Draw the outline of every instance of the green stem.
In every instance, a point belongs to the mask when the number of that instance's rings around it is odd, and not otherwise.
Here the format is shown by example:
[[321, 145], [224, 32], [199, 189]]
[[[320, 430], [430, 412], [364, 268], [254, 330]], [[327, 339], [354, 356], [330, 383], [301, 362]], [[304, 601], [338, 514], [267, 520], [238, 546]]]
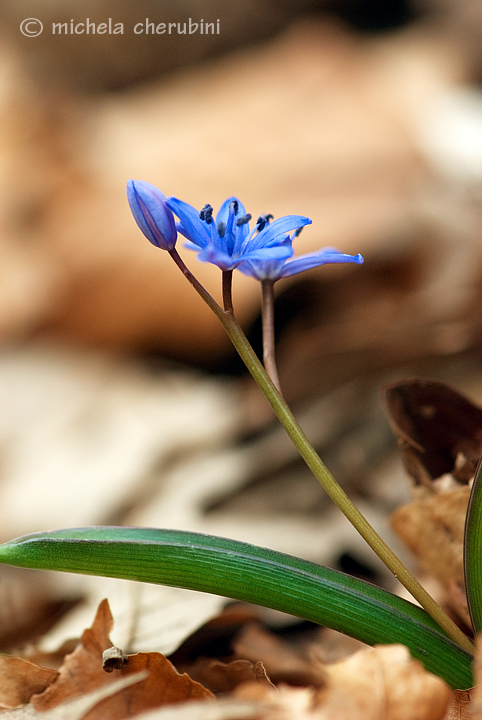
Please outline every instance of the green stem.
[[383, 540], [352, 502], [331, 474], [310, 443], [281, 395], [263, 367], [231, 311], [224, 311], [213, 299], [187, 268], [175, 249], [169, 252], [185, 276], [221, 321], [225, 330], [253, 378], [267, 399], [279, 420], [302, 457], [323, 488], [359, 533], [399, 581], [411, 594], [454, 642], [470, 653], [474, 653], [474, 645], [467, 637], [443, 611]]
[[261, 282], [262, 290], [262, 324], [263, 346], [263, 360], [266, 371], [273, 383], [281, 394], [281, 390], [275, 356], [274, 310], [274, 281], [270, 279], [266, 279]]
[[231, 312], [234, 313], [232, 298], [232, 283], [233, 271], [231, 270], [229, 271], [223, 271], [222, 276], [222, 289], [224, 310], [227, 312]]

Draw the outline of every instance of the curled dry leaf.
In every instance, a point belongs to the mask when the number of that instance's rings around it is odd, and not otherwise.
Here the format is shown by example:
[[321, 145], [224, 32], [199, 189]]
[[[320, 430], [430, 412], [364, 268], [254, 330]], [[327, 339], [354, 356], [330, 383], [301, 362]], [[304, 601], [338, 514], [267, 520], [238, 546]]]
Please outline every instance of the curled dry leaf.
[[473, 714], [473, 705], [471, 702], [472, 691], [460, 690], [455, 690], [453, 693], [452, 700], [446, 713], [443, 720], [473, 720], [473, 718], [478, 717]]
[[463, 547], [465, 519], [470, 492], [469, 488], [465, 486], [450, 492], [437, 495], [405, 505], [394, 512], [391, 517], [391, 524], [394, 530], [416, 557], [424, 570], [437, 579], [447, 594], [447, 601], [460, 618], [470, 627], [470, 621], [465, 593], [463, 561]]
[[105, 687], [99, 689], [90, 693], [84, 694], [55, 707], [44, 713], [38, 712], [31, 704], [11, 710], [7, 710], [2, 713], [2, 720], [83, 720], [86, 712], [100, 701], [123, 688], [141, 681], [146, 675], [142, 673], [125, 677], [120, 679]]
[[310, 688], [298, 689], [283, 687], [276, 693], [258, 685], [249, 684], [238, 688], [235, 692], [236, 697], [274, 703], [274, 707], [261, 716], [263, 720], [365, 720], [442, 720], [452, 697], [448, 686], [439, 678], [426, 671], [418, 661], [412, 659], [406, 647], [399, 645], [390, 645], [362, 650], [341, 663], [325, 667], [328, 677], [327, 687], [318, 690]]
[[423, 569], [436, 579], [445, 591], [447, 603], [467, 626], [471, 626], [465, 593], [463, 561], [463, 547], [465, 520], [470, 491], [469, 487], [482, 451], [482, 410], [445, 383], [415, 378], [390, 385], [385, 390], [385, 406], [412, 483], [413, 502], [400, 508], [392, 515], [391, 522], [393, 529], [415, 555]]
[[255, 663], [242, 659], [235, 660], [225, 663], [211, 658], [201, 657], [189, 667], [189, 675], [192, 679], [197, 681], [214, 693], [224, 693], [229, 692], [242, 683], [251, 680], [257, 680], [271, 686], [272, 685], [262, 662]]
[[246, 625], [234, 643], [234, 648], [238, 657], [248, 659], [254, 662], [262, 661], [270, 678], [274, 683], [285, 682], [291, 685], [321, 687], [326, 681], [326, 675], [320, 664], [315, 663], [305, 658], [290, 648], [287, 644], [282, 642], [273, 634], [264, 629], [259, 625], [252, 623]]
[[135, 655], [128, 656], [128, 661], [124, 669], [113, 671], [112, 675], [122, 676], [145, 670], [149, 673], [147, 678], [136, 684], [125, 688], [103, 700], [85, 715], [83, 720], [104, 720], [111, 717], [120, 720], [133, 717], [146, 710], [189, 700], [213, 699], [213, 694], [199, 683], [195, 682], [186, 674], [180, 675], [168, 660], [161, 653], [139, 653]]
[[40, 667], [32, 662], [16, 657], [4, 655], [0, 655], [0, 708], [14, 708], [29, 702], [32, 695], [43, 692], [57, 677], [58, 673], [54, 670]]
[[247, 702], [225, 698], [217, 701], [191, 702], [186, 704], [161, 708], [137, 716], [135, 720], [263, 720], [266, 707], [256, 702]]
[[115, 669], [120, 669], [126, 665], [127, 659], [127, 654], [121, 649], [113, 646], [103, 652], [102, 657], [102, 666], [105, 671], [110, 673]]
[[418, 661], [412, 659], [407, 648], [401, 645], [390, 645], [367, 649], [355, 654], [342, 663], [335, 664], [326, 668], [330, 681], [327, 691], [320, 692], [316, 700], [322, 704], [327, 718], [367, 720], [382, 717], [386, 720], [438, 720], [443, 717], [451, 696], [451, 690], [441, 679], [426, 671]]
[[111, 676], [104, 672], [102, 668], [102, 653], [112, 645], [108, 636], [113, 627], [113, 620], [107, 600], [103, 600], [100, 604], [92, 627], [87, 629], [83, 633], [79, 644], [72, 654], [67, 655], [60, 669], [57, 680], [53, 683], [42, 693], [32, 698], [32, 703], [37, 711], [45, 711], [80, 693], [86, 693], [108, 684]]
[[474, 476], [477, 463], [482, 453], [482, 410], [456, 391], [444, 383], [415, 378], [389, 385], [385, 389], [385, 407], [409, 474], [416, 486], [424, 486], [429, 492], [436, 492], [434, 481], [450, 473], [457, 484], [467, 484]]
[[127, 656], [127, 660], [122, 669], [114, 669], [109, 674], [104, 671], [102, 662], [104, 650], [113, 646], [108, 636], [114, 625], [108, 604], [105, 599], [100, 605], [92, 627], [84, 631], [80, 643], [73, 653], [67, 656], [56, 680], [42, 693], [33, 697], [31, 702], [35, 710], [43, 712], [56, 708], [66, 701], [80, 694], [88, 693], [111, 683], [120, 678], [143, 671], [147, 671], [147, 677], [139, 682], [122, 689], [103, 700], [83, 716], [83, 720], [103, 720], [111, 717], [120, 720], [133, 717], [137, 714], [165, 704], [174, 703], [189, 699], [201, 699], [214, 697], [211, 692], [185, 674], [180, 675], [166, 658], [159, 653], [141, 653]]
[[476, 651], [474, 657], [474, 677], [475, 687], [469, 691], [462, 690], [454, 691], [452, 700], [444, 720], [482, 720], [482, 636], [480, 633], [476, 639]]

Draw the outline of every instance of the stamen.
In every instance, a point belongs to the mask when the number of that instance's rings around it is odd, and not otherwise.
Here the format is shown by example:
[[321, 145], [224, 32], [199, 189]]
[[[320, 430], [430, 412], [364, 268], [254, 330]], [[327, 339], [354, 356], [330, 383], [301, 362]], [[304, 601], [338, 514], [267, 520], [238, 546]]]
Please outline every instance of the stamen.
[[239, 202], [236, 200], [234, 200], [230, 202], [229, 210], [234, 212], [234, 213], [236, 216], [239, 210]]
[[267, 215], [262, 215], [258, 217], [257, 224], [256, 222], [258, 232], [260, 232], [268, 225], [270, 220], [274, 218], [272, 214], [265, 214]]
[[247, 213], [236, 220], [236, 224], [237, 226], [241, 226], [249, 222], [252, 218], [251, 214]]
[[293, 238], [294, 238], [298, 237], [303, 229], [304, 226], [303, 226], [299, 228], [294, 232]]
[[212, 221], [213, 207], [209, 204], [205, 204], [205, 205], [201, 210], [199, 214], [199, 218], [203, 221], [205, 221], [209, 225]]
[[217, 228], [219, 236], [222, 238], [225, 236], [226, 228], [226, 223], [222, 222], [224, 221], [219, 221], [217, 225]]

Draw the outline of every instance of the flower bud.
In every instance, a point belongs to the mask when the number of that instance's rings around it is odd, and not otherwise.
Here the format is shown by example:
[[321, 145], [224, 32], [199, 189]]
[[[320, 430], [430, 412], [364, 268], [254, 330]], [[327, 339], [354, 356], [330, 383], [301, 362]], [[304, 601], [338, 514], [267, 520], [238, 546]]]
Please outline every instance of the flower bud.
[[130, 208], [138, 227], [152, 244], [164, 250], [170, 250], [175, 246], [177, 235], [175, 220], [172, 212], [165, 203], [166, 197], [159, 189], [149, 183], [142, 181], [129, 180], [127, 184], [127, 196]]

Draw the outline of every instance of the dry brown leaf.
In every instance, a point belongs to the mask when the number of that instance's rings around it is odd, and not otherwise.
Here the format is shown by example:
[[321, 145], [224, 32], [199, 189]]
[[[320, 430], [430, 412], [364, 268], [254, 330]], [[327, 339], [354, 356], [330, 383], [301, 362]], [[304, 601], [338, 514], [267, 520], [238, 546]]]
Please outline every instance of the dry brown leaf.
[[226, 698], [218, 701], [190, 702], [179, 706], [171, 706], [147, 712], [137, 716], [135, 720], [261, 720], [265, 719], [266, 705], [255, 702], [245, 702]]
[[327, 677], [321, 667], [306, 659], [292, 650], [274, 635], [258, 625], [252, 623], [246, 626], [234, 643], [235, 652], [240, 657], [254, 662], [261, 661], [266, 669], [271, 680], [275, 683], [286, 682], [292, 685], [321, 687], [325, 682]]
[[84, 694], [74, 699], [61, 704], [46, 712], [39, 712], [30, 704], [20, 708], [11, 710], [7, 710], [1, 714], [2, 720], [82, 720], [85, 714], [92, 707], [100, 701], [111, 694], [117, 692], [123, 688], [141, 681], [146, 676], [142, 673], [125, 677], [115, 681], [110, 685], [90, 693]]
[[14, 708], [29, 702], [32, 695], [43, 691], [57, 678], [58, 674], [55, 670], [44, 668], [26, 660], [16, 657], [4, 655], [0, 655], [0, 706], [4, 708]]
[[345, 718], [369, 719], [382, 717], [386, 720], [438, 720], [443, 717], [451, 696], [450, 688], [439, 678], [426, 671], [420, 663], [412, 658], [407, 648], [401, 645], [389, 645], [363, 650], [341, 663], [325, 667], [331, 682], [327, 691], [322, 691], [318, 696], [318, 702], [322, 702], [326, 716], [338, 720]]
[[482, 409], [443, 382], [414, 378], [389, 385], [385, 389], [385, 407], [409, 474], [416, 484], [424, 486], [430, 491], [434, 491], [433, 481], [450, 473], [459, 484], [466, 484], [473, 478], [482, 450]]
[[414, 554], [423, 569], [438, 580], [446, 592], [449, 604], [462, 620], [470, 627], [470, 621], [465, 594], [463, 559], [463, 544], [465, 519], [470, 490], [466, 485], [456, 490], [436, 495], [404, 505], [393, 513], [391, 517], [392, 528]]
[[282, 685], [275, 690], [269, 689], [253, 683], [247, 683], [236, 689], [235, 696], [243, 700], [251, 700], [267, 707], [260, 715], [260, 720], [314, 720], [322, 717], [314, 708], [315, 692], [314, 688], [295, 688]]
[[443, 720], [469, 720], [471, 718], [478, 717], [473, 715], [473, 707], [471, 704], [471, 697], [472, 691], [460, 690], [454, 690], [452, 700], [446, 713]]
[[58, 679], [42, 693], [32, 698], [32, 703], [37, 711], [45, 711], [80, 693], [86, 693], [108, 684], [111, 680], [112, 676], [102, 670], [102, 653], [112, 645], [109, 638], [109, 634], [112, 630], [113, 620], [107, 600], [103, 600], [99, 606], [93, 625], [83, 632], [80, 643], [73, 653], [66, 656], [64, 663], [60, 669]]
[[32, 697], [32, 704], [36, 711], [44, 712], [58, 706], [74, 696], [87, 693], [111, 683], [116, 679], [146, 670], [149, 675], [140, 682], [108, 697], [87, 713], [86, 720], [102, 720], [106, 717], [114, 717], [118, 720], [134, 716], [140, 712], [167, 704], [190, 699], [213, 698], [212, 693], [186, 675], [180, 675], [166, 658], [159, 653], [143, 653], [127, 656], [127, 661], [123, 668], [108, 673], [103, 670], [102, 663], [103, 652], [112, 645], [109, 638], [113, 623], [108, 603], [105, 599], [100, 605], [92, 627], [84, 631], [79, 645], [73, 653], [67, 656], [56, 681], [41, 694]]
[[407, 648], [401, 645], [389, 645], [363, 650], [340, 663], [325, 667], [329, 680], [326, 688], [320, 690], [281, 688], [277, 694], [261, 686], [252, 684], [241, 686], [235, 691], [236, 697], [273, 703], [277, 708], [262, 716], [264, 720], [314, 720], [318, 718], [325, 720], [420, 720], [442, 720], [451, 698], [451, 692], [448, 686], [439, 678], [426, 671], [419, 662], [412, 659]]
[[247, 660], [241, 659], [234, 660], [227, 663], [205, 657], [201, 657], [189, 667], [189, 675], [192, 679], [197, 681], [214, 693], [223, 693], [231, 691], [241, 683], [251, 680], [258, 680], [267, 684], [272, 685], [268, 677], [266, 671], [262, 662], [253, 663]]
[[117, 720], [134, 717], [141, 712], [165, 705], [182, 702], [188, 700], [213, 699], [213, 694], [199, 683], [195, 682], [186, 674], [180, 675], [166, 658], [159, 653], [140, 653], [135, 655], [128, 656], [127, 665], [121, 670], [113, 671], [112, 675], [122, 676], [145, 670], [149, 673], [147, 678], [136, 684], [123, 689], [102, 701], [86, 714], [82, 720], [104, 720], [111, 717]]
[[71, 654], [80, 642], [80, 638], [71, 638], [66, 640], [58, 647], [50, 652], [44, 652], [36, 646], [27, 646], [26, 651], [21, 653], [23, 658], [42, 667], [57, 670], [61, 667], [65, 660], [66, 655]]

